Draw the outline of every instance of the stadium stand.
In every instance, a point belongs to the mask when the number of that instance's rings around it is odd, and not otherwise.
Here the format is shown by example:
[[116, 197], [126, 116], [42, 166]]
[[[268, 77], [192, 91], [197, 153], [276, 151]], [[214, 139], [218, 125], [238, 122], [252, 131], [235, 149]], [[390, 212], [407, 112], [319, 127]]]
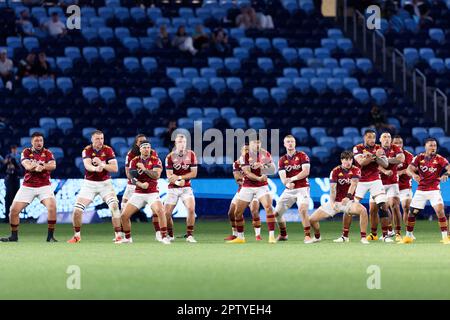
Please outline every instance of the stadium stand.
[[[192, 131], [195, 120], [202, 120], [204, 130], [213, 127], [223, 130], [229, 128], [280, 129], [280, 137], [291, 133], [298, 139], [299, 149], [308, 153], [317, 166], [312, 166], [311, 176], [327, 176], [336, 162], [338, 153], [360, 142], [363, 128], [376, 124], [378, 130], [386, 129], [403, 137], [408, 150], [416, 150], [428, 135], [436, 136], [441, 142], [443, 155], [449, 155], [449, 138], [395, 87], [352, 42], [331, 18], [324, 18], [311, 0], [235, 1], [222, 0], [191, 4], [186, 1], [157, 3], [155, 7], [138, 6], [131, 0], [81, 1], [81, 30], [71, 30], [57, 39], [38, 28], [49, 21], [55, 11], [63, 22], [65, 1], [56, 7], [26, 6], [12, 2], [0, 9], [0, 19], [29, 20], [33, 30], [25, 30], [25, 23], [13, 28], [1, 27], [0, 44], [14, 64], [17, 78], [11, 90], [0, 80], [0, 115], [9, 125], [0, 146], [5, 151], [13, 142], [24, 147], [32, 131], [44, 131], [47, 145], [59, 156], [55, 177], [80, 177], [82, 171], [79, 158], [93, 128], [101, 129], [118, 156], [123, 158], [135, 134], [142, 132], [147, 134], [160, 156], [166, 155], [171, 147], [164, 138], [169, 122], [175, 120], [178, 126]], [[409, 66], [420, 67], [436, 85], [450, 93], [450, 54], [448, 44], [450, 33], [450, 10], [443, 2], [438, 6], [434, 6], [430, 15], [436, 19], [434, 25], [426, 30], [417, 28], [402, 11], [382, 23], [389, 44], [404, 51]], [[160, 36], [160, 26], [166, 27], [169, 37], [173, 39], [180, 26], [184, 26], [188, 34], [192, 34], [199, 23], [210, 38], [221, 31], [228, 35], [228, 42], [220, 46], [210, 40], [208, 48], [201, 48], [195, 53], [164, 45]], [[276, 29], [236, 28], [235, 20], [241, 8], [250, 5], [257, 11], [272, 17]], [[28, 55], [46, 52], [47, 73], [26, 73], [20, 65], [26, 63]], [[230, 176], [232, 168], [219, 165], [213, 170], [217, 176]], [[208, 176], [208, 170], [200, 165], [199, 176]], [[383, 119], [384, 127], [374, 120], [375, 113]], [[120, 176], [125, 177], [122, 167]]]

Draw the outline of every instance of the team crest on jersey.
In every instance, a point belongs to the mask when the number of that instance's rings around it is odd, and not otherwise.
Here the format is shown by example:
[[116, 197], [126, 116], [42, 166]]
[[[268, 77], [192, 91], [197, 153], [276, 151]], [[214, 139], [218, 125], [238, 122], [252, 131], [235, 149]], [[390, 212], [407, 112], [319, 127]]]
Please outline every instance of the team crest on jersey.
[[420, 163], [425, 163], [425, 160], [421, 160]]
[[101, 155], [101, 157], [105, 157], [107, 155], [103, 152]]
[[287, 160], [285, 160], [284, 163], [287, 164], [290, 162]]
[[343, 176], [344, 174], [342, 172], [337, 175], [339, 176]]
[[92, 156], [96, 156], [96, 154], [94, 153], [92, 153]]
[[437, 161], [435, 160], [434, 159], [433, 164], [437, 164]]
[[297, 157], [295, 157], [295, 161], [298, 161], [300, 159]]

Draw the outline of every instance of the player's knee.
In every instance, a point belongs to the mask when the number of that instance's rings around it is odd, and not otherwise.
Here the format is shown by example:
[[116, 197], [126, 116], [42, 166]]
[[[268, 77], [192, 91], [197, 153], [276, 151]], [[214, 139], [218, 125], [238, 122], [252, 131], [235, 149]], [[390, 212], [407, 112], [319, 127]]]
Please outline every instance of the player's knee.
[[382, 218], [388, 218], [389, 216], [388, 210], [385, 202], [381, 202], [377, 204], [379, 213], [379, 216]]
[[74, 207], [74, 213], [83, 213], [86, 208], [86, 207], [83, 203], [79, 202], [77, 202]]
[[415, 217], [416, 216], [420, 213], [421, 209], [413, 208], [411, 207], [409, 211], [409, 213], [410, 215]]

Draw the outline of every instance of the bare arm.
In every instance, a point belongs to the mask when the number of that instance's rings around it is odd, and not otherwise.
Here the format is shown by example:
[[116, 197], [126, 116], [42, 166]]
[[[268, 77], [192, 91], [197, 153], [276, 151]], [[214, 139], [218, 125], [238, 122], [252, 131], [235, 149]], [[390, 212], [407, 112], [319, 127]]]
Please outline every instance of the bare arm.
[[36, 169], [37, 165], [37, 163], [33, 161], [33, 162], [30, 160], [26, 159], [22, 161], [22, 164], [24, 168], [28, 171], [34, 171]]
[[86, 159], [83, 159], [83, 163], [86, 170], [90, 172], [99, 172], [98, 170], [99, 167], [94, 166], [92, 163], [92, 159], [88, 158], [84, 158]]
[[389, 175], [389, 172], [393, 172], [390, 170], [388, 170], [379, 165], [378, 168], [379, 171], [386, 175]]
[[330, 186], [330, 202], [333, 204], [335, 202], [337, 191], [337, 183], [331, 183]]
[[398, 154], [397, 155], [395, 158], [388, 158], [389, 165], [390, 164], [400, 164], [404, 162], [405, 160], [405, 155], [402, 153]]
[[420, 181], [420, 178], [418, 174], [417, 173], [417, 167], [414, 166], [410, 164], [406, 170], [407, 170], [408, 175], [412, 177], [412, 178], [418, 182]]
[[254, 181], [263, 181], [264, 177], [266, 177], [267, 176], [263, 175], [260, 177], [251, 172], [251, 170], [250, 166], [243, 166], [242, 169], [247, 177], [251, 180]]
[[240, 171], [234, 171], [233, 174], [235, 180], [238, 184], [242, 184], [242, 181], [243, 177]]
[[196, 167], [191, 167], [190, 170], [191, 171], [187, 174], [180, 176], [182, 180], [186, 180], [193, 179], [197, 177], [198, 168]]
[[389, 164], [388, 160], [386, 156], [383, 156], [379, 157], [377, 155], [375, 159], [377, 164], [385, 168], [386, 168], [390, 165]]
[[284, 170], [280, 170], [279, 173], [280, 178], [283, 184], [286, 185], [287, 181], [285, 180], [287, 180], [286, 175], [286, 171]]
[[145, 169], [144, 172], [148, 176], [153, 179], [155, 179], [155, 180], [160, 178], [162, 172], [162, 168], [155, 168], [151, 170], [147, 169]]
[[52, 171], [56, 169], [56, 162], [57, 161], [54, 160], [50, 161], [46, 163], [44, 163], [43, 168], [44, 166], [44, 170], [48, 171]]
[[373, 158], [368, 156], [365, 156], [361, 154], [354, 157], [357, 163], [362, 167], [366, 166], [373, 162]]
[[263, 168], [263, 173], [268, 175], [272, 175], [276, 173], [276, 167], [274, 163], [272, 162], [269, 163], [264, 165]]
[[355, 178], [351, 180], [351, 184], [348, 190], [348, 193], [353, 195], [356, 189], [357, 185], [359, 181], [359, 179]]
[[290, 178], [292, 182], [293, 181], [300, 180], [304, 179], [308, 177], [310, 173], [310, 164], [308, 163], [306, 163], [302, 165], [302, 171], [294, 177]]

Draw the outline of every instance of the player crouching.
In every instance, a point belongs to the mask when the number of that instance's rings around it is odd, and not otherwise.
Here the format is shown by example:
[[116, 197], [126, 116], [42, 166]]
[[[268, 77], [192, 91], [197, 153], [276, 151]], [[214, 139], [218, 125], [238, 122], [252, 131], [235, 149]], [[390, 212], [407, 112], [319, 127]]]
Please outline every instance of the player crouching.
[[[349, 216], [356, 215], [360, 215], [360, 225], [361, 243], [366, 244], [370, 244], [366, 238], [366, 232], [368, 221], [368, 216], [366, 208], [359, 203], [353, 200], [355, 190], [361, 174], [360, 169], [353, 165], [353, 154], [349, 151], [345, 151], [341, 153], [341, 165], [336, 167], [331, 171], [330, 178], [330, 200], [324, 205], [320, 207], [314, 212], [310, 218], [310, 222], [315, 232], [313, 242], [317, 242], [321, 241], [319, 221], [329, 217], [332, 217], [341, 212]], [[344, 224], [343, 235], [333, 242], [349, 242], [349, 227]]]
[[153, 212], [158, 216], [160, 223], [160, 229], [162, 238], [161, 242], [164, 244], [170, 244], [170, 240], [166, 236], [167, 234], [166, 219], [162, 203], [159, 197], [159, 191], [157, 187], [158, 180], [162, 171], [162, 163], [158, 156], [151, 155], [151, 144], [147, 141], [143, 141], [140, 145], [140, 149], [141, 155], [133, 159], [130, 164], [130, 173], [133, 177], [133, 182], [136, 186], [135, 191], [126, 205], [121, 216], [122, 226], [125, 238], [114, 242], [117, 243], [132, 243], [131, 230], [131, 224], [130, 217], [148, 204]]

